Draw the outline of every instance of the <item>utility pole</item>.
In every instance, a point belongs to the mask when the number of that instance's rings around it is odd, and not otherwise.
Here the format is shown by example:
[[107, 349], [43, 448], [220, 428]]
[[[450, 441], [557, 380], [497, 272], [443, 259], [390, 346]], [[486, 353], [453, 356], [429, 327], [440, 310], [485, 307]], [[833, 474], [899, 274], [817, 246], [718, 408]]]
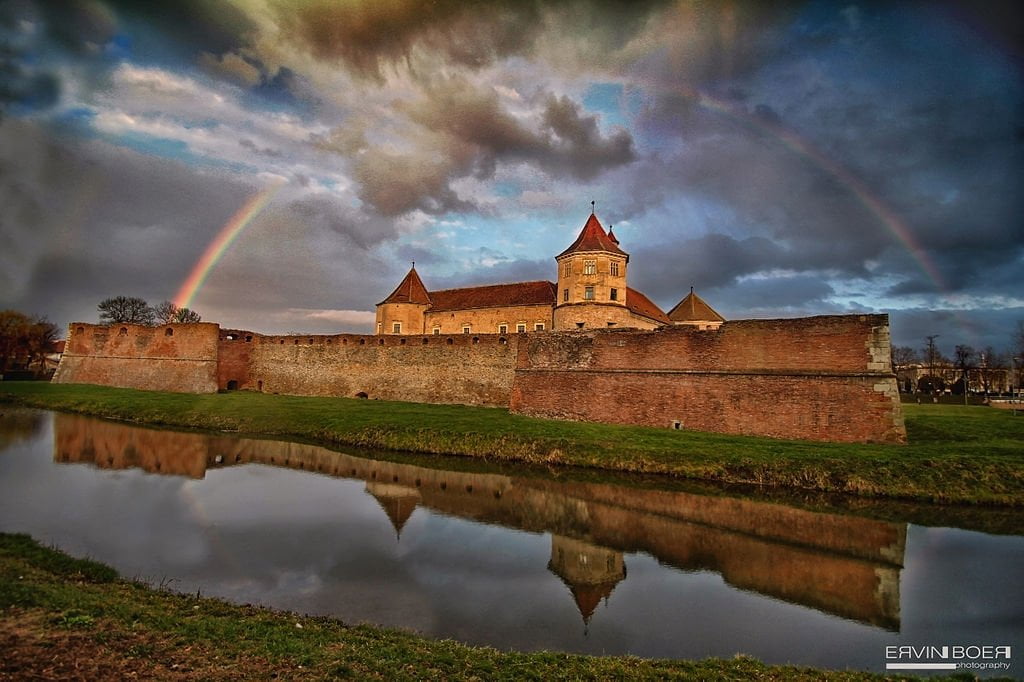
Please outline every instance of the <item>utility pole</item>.
[[926, 351], [927, 360], [928, 364], [929, 382], [933, 398], [933, 402], [938, 402], [935, 397], [934, 372], [934, 364], [936, 355], [935, 340], [941, 335], [931, 335], [926, 337], [927, 342]]

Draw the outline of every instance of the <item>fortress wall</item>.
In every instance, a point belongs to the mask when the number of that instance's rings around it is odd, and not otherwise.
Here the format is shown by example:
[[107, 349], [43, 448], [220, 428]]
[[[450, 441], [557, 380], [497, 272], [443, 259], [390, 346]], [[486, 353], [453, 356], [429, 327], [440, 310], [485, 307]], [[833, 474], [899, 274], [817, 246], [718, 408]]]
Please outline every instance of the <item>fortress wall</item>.
[[83, 383], [149, 390], [195, 393], [208, 393], [217, 391], [218, 325], [206, 323], [161, 325], [154, 327], [126, 324], [107, 326], [73, 323], [69, 327], [67, 345], [53, 379], [57, 383]]
[[219, 390], [227, 390], [233, 381], [233, 389], [255, 389], [258, 387], [250, 379], [251, 352], [254, 342], [258, 335], [246, 331], [236, 330], [220, 330], [218, 344], [217, 385]]
[[679, 421], [679, 428], [726, 433], [843, 442], [904, 442], [906, 437], [894, 378], [890, 368], [888, 321], [885, 314], [728, 322], [716, 331], [700, 331], [689, 328], [667, 328], [651, 332], [629, 330], [531, 336], [521, 347], [510, 404], [512, 411], [542, 417], [670, 427]]
[[372, 399], [499, 406], [508, 406], [520, 340], [519, 335], [467, 334], [408, 336], [346, 335], [328, 336], [255, 336], [251, 353], [250, 385], [261, 385], [264, 392], [303, 395], [357, 397], [361, 393]]

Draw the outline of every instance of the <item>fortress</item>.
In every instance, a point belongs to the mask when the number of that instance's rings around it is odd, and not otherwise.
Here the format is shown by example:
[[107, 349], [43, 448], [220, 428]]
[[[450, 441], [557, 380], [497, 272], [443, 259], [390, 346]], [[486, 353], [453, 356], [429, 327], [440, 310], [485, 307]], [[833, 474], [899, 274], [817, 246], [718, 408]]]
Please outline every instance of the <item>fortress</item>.
[[905, 442], [906, 436], [891, 359], [887, 315], [847, 315], [775, 320], [726, 321], [691, 290], [667, 315], [643, 294], [627, 286], [628, 255], [592, 213], [574, 243], [556, 257], [557, 283], [540, 281], [428, 292], [414, 266], [394, 291], [377, 306], [376, 334], [265, 335], [202, 323], [157, 326], [71, 324], [65, 351], [53, 380], [59, 383], [89, 383], [143, 389], [199, 393], [241, 389], [275, 393], [496, 406], [532, 416], [823, 441], [864, 442]]

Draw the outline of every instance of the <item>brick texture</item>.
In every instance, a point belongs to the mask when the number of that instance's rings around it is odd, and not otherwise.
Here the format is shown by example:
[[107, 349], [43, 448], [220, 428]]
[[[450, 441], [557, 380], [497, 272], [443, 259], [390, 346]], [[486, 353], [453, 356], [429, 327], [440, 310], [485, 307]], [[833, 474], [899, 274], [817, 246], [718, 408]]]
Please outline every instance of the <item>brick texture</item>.
[[74, 322], [69, 326], [68, 343], [53, 379], [54, 383], [86, 383], [149, 390], [195, 393], [210, 393], [217, 391], [218, 325], [209, 323], [163, 325], [156, 327], [129, 325], [100, 326]]

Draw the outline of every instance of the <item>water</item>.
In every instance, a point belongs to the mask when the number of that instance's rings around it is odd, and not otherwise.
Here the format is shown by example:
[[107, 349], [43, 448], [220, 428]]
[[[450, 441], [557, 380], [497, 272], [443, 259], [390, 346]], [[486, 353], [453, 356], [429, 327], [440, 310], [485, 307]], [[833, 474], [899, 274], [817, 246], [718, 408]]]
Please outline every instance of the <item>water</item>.
[[0, 531], [17, 532], [114, 566], [121, 574], [186, 592], [406, 629], [500, 648], [687, 658], [748, 654], [769, 662], [884, 671], [886, 646], [979, 644], [1024, 647], [1024, 544], [1016, 512], [970, 511], [963, 525], [1000, 529], [1000, 535], [949, 527], [928, 527], [906, 522], [931, 513], [914, 507], [863, 505], [869, 514], [851, 515], [757, 499], [701, 494], [625, 479], [611, 483], [461, 462], [450, 472], [425, 459], [409, 463], [375, 461], [309, 445], [143, 429], [83, 417], [8, 409], [0, 419]]

